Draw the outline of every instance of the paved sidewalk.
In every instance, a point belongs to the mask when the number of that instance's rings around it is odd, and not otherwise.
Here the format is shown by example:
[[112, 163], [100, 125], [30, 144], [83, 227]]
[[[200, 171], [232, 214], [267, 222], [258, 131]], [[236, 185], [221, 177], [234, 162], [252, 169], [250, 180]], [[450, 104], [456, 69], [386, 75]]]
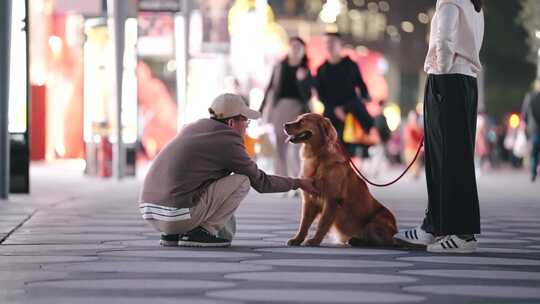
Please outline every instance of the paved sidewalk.
[[[139, 181], [108, 182], [80, 177], [72, 172], [53, 173], [46, 168], [36, 167], [33, 172], [33, 194], [29, 196], [12, 196], [12, 202], [0, 202], [0, 233], [9, 234], [0, 246], [0, 303], [146, 303], [453, 303], [540, 303], [540, 183], [531, 185], [524, 173], [505, 170], [484, 175], [479, 180], [483, 232], [479, 240], [481, 245], [478, 253], [471, 255], [436, 255], [419, 251], [337, 248], [327, 240], [322, 248], [288, 247], [284, 245], [298, 227], [300, 204], [299, 199], [283, 198], [280, 194], [262, 195], [252, 192], [238, 211], [238, 233], [231, 249], [159, 248], [158, 243], [159, 235], [141, 221], [136, 204]], [[422, 216], [426, 198], [424, 182], [406, 179], [389, 188], [373, 190], [375, 196], [396, 214], [401, 228], [417, 225]]]

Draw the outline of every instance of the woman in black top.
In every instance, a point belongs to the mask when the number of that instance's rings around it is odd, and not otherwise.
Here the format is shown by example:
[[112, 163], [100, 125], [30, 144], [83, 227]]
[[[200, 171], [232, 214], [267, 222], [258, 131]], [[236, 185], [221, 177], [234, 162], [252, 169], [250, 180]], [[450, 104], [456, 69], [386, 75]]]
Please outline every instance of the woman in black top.
[[288, 56], [274, 67], [270, 82], [266, 91], [264, 100], [261, 109], [264, 121], [273, 125], [274, 129], [276, 149], [274, 165], [276, 174], [286, 176], [298, 176], [300, 168], [300, 163], [298, 151], [298, 146], [286, 143], [286, 136], [283, 130], [283, 126], [285, 123], [296, 119], [298, 115], [309, 112], [308, 102], [311, 96], [311, 90], [312, 78], [308, 66], [308, 60], [305, 54], [305, 43], [300, 37], [292, 37], [289, 41], [289, 49]]

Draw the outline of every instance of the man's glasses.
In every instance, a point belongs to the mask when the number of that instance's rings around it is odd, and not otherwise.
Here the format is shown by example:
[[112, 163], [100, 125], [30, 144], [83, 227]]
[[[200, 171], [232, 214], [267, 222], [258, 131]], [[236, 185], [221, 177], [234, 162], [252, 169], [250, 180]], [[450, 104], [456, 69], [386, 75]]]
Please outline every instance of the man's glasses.
[[251, 120], [243, 116], [239, 116], [239, 117], [235, 119], [238, 121], [240, 121], [245, 123], [245, 125], [249, 125], [251, 121]]

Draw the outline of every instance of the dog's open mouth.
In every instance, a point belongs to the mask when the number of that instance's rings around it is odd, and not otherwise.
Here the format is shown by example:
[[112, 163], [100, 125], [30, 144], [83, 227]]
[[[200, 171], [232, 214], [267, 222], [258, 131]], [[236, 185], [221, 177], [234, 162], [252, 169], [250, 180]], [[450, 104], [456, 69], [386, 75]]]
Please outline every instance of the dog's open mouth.
[[311, 138], [313, 134], [312, 133], [311, 131], [305, 131], [294, 135], [290, 135], [288, 138], [289, 141], [293, 143], [299, 143], [307, 140]]

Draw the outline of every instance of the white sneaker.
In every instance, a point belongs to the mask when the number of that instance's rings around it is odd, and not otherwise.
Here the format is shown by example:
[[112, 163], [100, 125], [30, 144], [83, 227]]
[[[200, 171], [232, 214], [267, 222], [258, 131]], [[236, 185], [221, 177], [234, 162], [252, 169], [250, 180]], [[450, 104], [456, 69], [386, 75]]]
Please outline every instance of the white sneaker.
[[410, 244], [426, 246], [432, 243], [435, 239], [434, 235], [423, 230], [421, 226], [417, 226], [417, 227], [405, 230], [400, 231], [394, 235], [394, 239]]
[[455, 235], [450, 235], [441, 238], [431, 244], [427, 246], [427, 251], [435, 253], [472, 253], [476, 251], [477, 247], [477, 241], [474, 237], [469, 240], [464, 240], [460, 238]]

